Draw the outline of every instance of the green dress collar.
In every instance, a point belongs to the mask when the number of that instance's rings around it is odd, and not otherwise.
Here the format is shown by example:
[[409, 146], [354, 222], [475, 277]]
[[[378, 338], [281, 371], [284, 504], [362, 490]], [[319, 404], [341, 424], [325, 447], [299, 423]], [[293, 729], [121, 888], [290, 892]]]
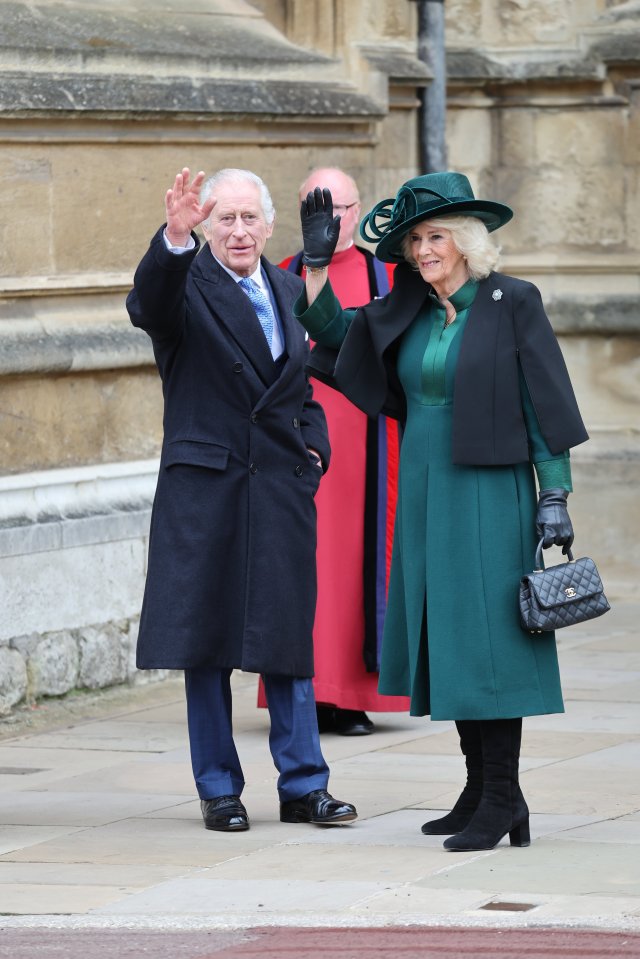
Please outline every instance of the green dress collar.
[[[450, 296], [449, 300], [454, 307], [457, 314], [471, 306], [475, 298], [479, 284], [478, 280], [469, 279]], [[442, 308], [441, 302], [432, 288], [429, 293], [429, 297], [438, 307]]]

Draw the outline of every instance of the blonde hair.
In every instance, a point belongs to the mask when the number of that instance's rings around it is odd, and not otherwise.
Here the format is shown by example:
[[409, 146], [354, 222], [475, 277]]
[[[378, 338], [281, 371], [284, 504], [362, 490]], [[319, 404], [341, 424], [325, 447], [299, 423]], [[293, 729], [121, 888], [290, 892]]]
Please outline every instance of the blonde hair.
[[[441, 217], [420, 221], [448, 230], [456, 248], [465, 258], [469, 276], [476, 280], [484, 279], [495, 269], [499, 260], [500, 248], [488, 231], [483, 221], [477, 217], [452, 215], [448, 217]], [[401, 240], [401, 248], [406, 260], [417, 270], [416, 262], [410, 251], [410, 236], [412, 231], [410, 229]]]

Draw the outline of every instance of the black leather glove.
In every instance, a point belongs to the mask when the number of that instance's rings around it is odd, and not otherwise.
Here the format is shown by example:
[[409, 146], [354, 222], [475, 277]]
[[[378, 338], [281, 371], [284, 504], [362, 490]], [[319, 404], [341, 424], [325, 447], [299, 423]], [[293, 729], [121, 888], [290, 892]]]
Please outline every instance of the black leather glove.
[[333, 217], [333, 204], [330, 190], [316, 187], [314, 191], [308, 193], [306, 199], [302, 201], [300, 211], [303, 240], [303, 252], [302, 261], [305, 265], [315, 268], [327, 266], [330, 262], [338, 240], [340, 229], [340, 216]]
[[539, 539], [543, 539], [543, 549], [555, 545], [562, 546], [564, 555], [570, 548], [574, 539], [573, 527], [567, 509], [567, 502], [568, 492], [561, 488], [553, 488], [540, 491], [536, 519], [536, 529]]

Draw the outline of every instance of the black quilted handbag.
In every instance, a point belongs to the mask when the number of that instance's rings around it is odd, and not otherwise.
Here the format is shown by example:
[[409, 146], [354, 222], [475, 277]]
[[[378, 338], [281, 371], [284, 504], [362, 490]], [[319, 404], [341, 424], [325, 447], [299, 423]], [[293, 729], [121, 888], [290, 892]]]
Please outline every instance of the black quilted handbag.
[[594, 561], [586, 557], [574, 560], [571, 551], [567, 550], [567, 562], [542, 570], [542, 539], [536, 550], [536, 570], [521, 578], [519, 596], [520, 615], [522, 627], [532, 633], [554, 630], [601, 616], [609, 610], [610, 606], [604, 594], [602, 582]]

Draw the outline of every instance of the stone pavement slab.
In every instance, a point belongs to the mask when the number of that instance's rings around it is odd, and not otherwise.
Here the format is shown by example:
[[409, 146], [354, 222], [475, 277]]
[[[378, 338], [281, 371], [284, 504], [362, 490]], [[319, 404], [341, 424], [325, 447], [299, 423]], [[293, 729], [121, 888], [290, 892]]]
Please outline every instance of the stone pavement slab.
[[[483, 943], [457, 938], [456, 930], [501, 931], [503, 946], [517, 933], [588, 929], [607, 933], [598, 949], [618, 948], [618, 952], [588, 952], [586, 938], [581, 955], [633, 955], [640, 930], [640, 604], [619, 601], [602, 620], [558, 634], [567, 713], [525, 720], [521, 780], [531, 811], [532, 847], [511, 849], [506, 839], [494, 850], [465, 854], [444, 852], [441, 837], [423, 837], [419, 826], [451, 806], [463, 783], [463, 766], [453, 725], [389, 713], [375, 716], [377, 731], [369, 737], [322, 736], [323, 748], [331, 767], [331, 792], [358, 805], [359, 822], [343, 829], [279, 823], [275, 773], [268, 748], [268, 714], [256, 708], [256, 677], [238, 672], [233, 676], [235, 737], [247, 780], [244, 796], [252, 829], [238, 835], [204, 831], [190, 770], [182, 678], [172, 678], [159, 685], [90, 695], [68, 706], [52, 704], [0, 726], [0, 954], [19, 958], [28, 939], [34, 956], [43, 948], [42, 930], [76, 933], [70, 951], [91, 931], [105, 958], [117, 931], [121, 950], [129, 949], [131, 930], [162, 930], [166, 933], [245, 930], [245, 936], [215, 939], [193, 939], [181, 956], [297, 956], [331, 952], [331, 957], [381, 954], [382, 945], [406, 959], [418, 946], [412, 932], [422, 928], [422, 954], [451, 956], [509, 954], [482, 952]], [[574, 938], [551, 938], [539, 955], [578, 955]], [[447, 926], [458, 953], [423, 935]], [[331, 926], [345, 932], [378, 930], [378, 938], [331, 938]], [[405, 926], [406, 949], [387, 936], [388, 927]], [[289, 930], [290, 938], [280, 940], [255, 929], [264, 926]], [[47, 948], [56, 949], [58, 938], [50, 935]]]

